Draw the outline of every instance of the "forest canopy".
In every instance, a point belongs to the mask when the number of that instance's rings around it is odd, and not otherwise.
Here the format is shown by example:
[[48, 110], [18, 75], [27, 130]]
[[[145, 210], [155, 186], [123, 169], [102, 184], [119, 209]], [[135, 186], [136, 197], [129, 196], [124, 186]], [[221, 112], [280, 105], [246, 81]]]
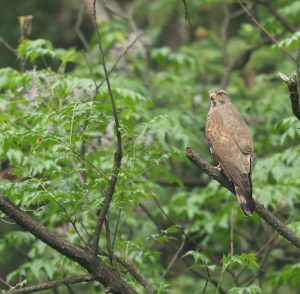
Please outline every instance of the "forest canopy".
[[[300, 112], [299, 95], [300, 73], [300, 2], [289, 0], [256, 0], [252, 1], [210, 0], [127, 0], [15, 1], [1, 0], [0, 25], [0, 287], [1, 293], [206, 293], [252, 294], [265, 293], [300, 293]], [[239, 208], [233, 182], [216, 167], [218, 163], [211, 154], [205, 136], [205, 127], [210, 104], [208, 90], [225, 89], [251, 131], [254, 144], [252, 183], [255, 212], [251, 217], [245, 217]]]

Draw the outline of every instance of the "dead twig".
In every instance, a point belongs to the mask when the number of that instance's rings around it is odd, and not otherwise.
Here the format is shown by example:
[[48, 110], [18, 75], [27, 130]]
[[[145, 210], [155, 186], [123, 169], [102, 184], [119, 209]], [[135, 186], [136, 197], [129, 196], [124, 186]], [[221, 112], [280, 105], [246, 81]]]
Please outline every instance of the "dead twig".
[[297, 84], [297, 79], [296, 75], [294, 75], [290, 78], [285, 75], [281, 73], [279, 73], [280, 78], [286, 83], [289, 91], [292, 109], [293, 112], [297, 119], [300, 121], [300, 107], [299, 94]]

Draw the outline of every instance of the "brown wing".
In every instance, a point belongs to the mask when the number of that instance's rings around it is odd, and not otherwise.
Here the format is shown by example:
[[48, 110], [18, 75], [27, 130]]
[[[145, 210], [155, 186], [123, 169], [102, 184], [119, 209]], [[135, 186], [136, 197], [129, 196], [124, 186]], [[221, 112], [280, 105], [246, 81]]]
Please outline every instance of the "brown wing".
[[[234, 184], [239, 203], [245, 215], [251, 215], [254, 209], [254, 203], [252, 199], [251, 167], [251, 155], [249, 146], [251, 145], [247, 139], [245, 140], [245, 145], [237, 143], [237, 136], [233, 136], [234, 130], [228, 128], [228, 125], [224, 121], [225, 109], [214, 109], [212, 108], [209, 113], [207, 121], [206, 135], [209, 147], [224, 171]], [[242, 147], [244, 151], [249, 150], [249, 154], [242, 152]]]
[[224, 122], [226, 125], [226, 127], [237, 144], [242, 152], [246, 154], [252, 154], [253, 152], [253, 139], [248, 127], [237, 109], [232, 103], [228, 103], [225, 107], [224, 111], [226, 114], [226, 118]]

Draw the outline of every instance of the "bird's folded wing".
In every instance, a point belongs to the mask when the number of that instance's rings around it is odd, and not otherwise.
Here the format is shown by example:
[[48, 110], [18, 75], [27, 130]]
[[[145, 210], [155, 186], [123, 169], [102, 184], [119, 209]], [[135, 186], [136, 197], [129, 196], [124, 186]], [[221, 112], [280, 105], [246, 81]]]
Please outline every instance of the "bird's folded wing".
[[230, 103], [227, 110], [229, 115], [228, 114], [226, 121], [224, 123], [228, 125], [228, 129], [232, 137], [242, 153], [247, 154], [252, 154], [253, 152], [253, 141], [252, 136], [246, 124], [242, 118], [239, 112], [234, 105]]

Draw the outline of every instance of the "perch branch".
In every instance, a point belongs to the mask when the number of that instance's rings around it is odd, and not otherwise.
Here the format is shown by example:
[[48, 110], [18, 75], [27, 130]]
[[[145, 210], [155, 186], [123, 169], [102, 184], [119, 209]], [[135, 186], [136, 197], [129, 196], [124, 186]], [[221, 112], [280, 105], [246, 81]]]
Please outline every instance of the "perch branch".
[[94, 276], [89, 274], [87, 275], [80, 276], [74, 277], [70, 277], [53, 281], [41, 283], [39, 284], [11, 290], [6, 292], [6, 293], [11, 294], [17, 294], [32, 293], [41, 291], [51, 289], [55, 287], [66, 285], [74, 284], [78, 283], [91, 281], [95, 280]]
[[[224, 187], [234, 194], [235, 194], [234, 184], [230, 182], [225, 175], [224, 175], [216, 168], [211, 165], [203, 159], [200, 155], [196, 153], [188, 146], [186, 149], [186, 155], [188, 159], [208, 175], [220, 183]], [[296, 235], [290, 230], [278, 219], [271, 213], [261, 204], [257, 201], [255, 201], [255, 210], [258, 215], [265, 220], [268, 224], [272, 226], [275, 231], [283, 237], [292, 243], [300, 249], [300, 237]]]
[[279, 73], [280, 78], [286, 83], [289, 91], [292, 108], [294, 114], [300, 122], [300, 108], [299, 93], [297, 87], [297, 82], [296, 75], [293, 75], [292, 78], [290, 78], [285, 75], [281, 73]]

